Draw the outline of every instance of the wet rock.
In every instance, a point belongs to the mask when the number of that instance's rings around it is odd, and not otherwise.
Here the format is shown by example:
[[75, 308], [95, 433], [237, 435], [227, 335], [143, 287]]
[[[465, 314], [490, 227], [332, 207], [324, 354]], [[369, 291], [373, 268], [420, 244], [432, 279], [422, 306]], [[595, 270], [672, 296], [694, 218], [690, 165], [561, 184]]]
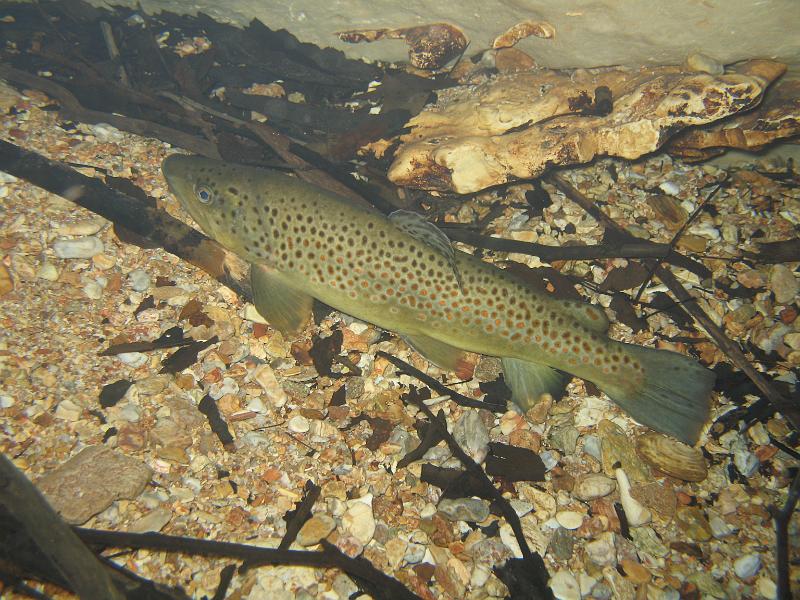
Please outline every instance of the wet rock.
[[156, 508], [132, 523], [128, 529], [129, 532], [134, 533], [159, 532], [169, 522], [172, 517], [173, 512], [166, 508]]
[[673, 487], [667, 482], [662, 483], [657, 481], [644, 484], [640, 484], [632, 487], [630, 491], [631, 496], [663, 519], [668, 520], [672, 519], [676, 509], [677, 503], [677, 497]]
[[161, 445], [167, 447], [187, 448], [192, 442], [192, 435], [170, 418], [159, 418], [155, 426], [150, 432], [150, 441], [155, 444]]
[[49, 262], [44, 262], [39, 268], [36, 272], [36, 276], [41, 279], [48, 281], [54, 281], [58, 280], [59, 276], [59, 272], [57, 268], [53, 263]]
[[636, 453], [631, 439], [619, 426], [608, 420], [602, 420], [598, 425], [598, 433], [601, 440], [601, 447], [603, 471], [610, 476], [615, 476], [615, 464], [619, 463], [629, 479], [634, 482], [642, 482], [650, 480], [649, 469]]
[[478, 464], [482, 463], [488, 453], [489, 439], [489, 432], [477, 410], [467, 410], [462, 415], [455, 425], [453, 432], [454, 437], [464, 451], [465, 450]]
[[151, 284], [151, 279], [147, 272], [141, 269], [135, 269], [128, 274], [128, 280], [134, 291], [141, 292], [147, 291]]
[[601, 448], [601, 442], [599, 437], [594, 435], [588, 435], [583, 438], [583, 444], [582, 448], [585, 453], [599, 461], [602, 459]]
[[712, 530], [701, 508], [694, 506], [685, 506], [679, 508], [676, 512], [675, 520], [679, 529], [692, 540], [698, 542], [708, 541], [712, 536]]
[[575, 511], [558, 511], [555, 516], [556, 521], [564, 528], [570, 530], [574, 530], [581, 526], [585, 515]]
[[559, 600], [580, 600], [581, 596], [579, 584], [575, 577], [569, 571], [563, 570], [554, 574], [551, 578], [548, 584], [555, 598]]
[[798, 294], [798, 283], [792, 270], [782, 264], [775, 264], [770, 271], [769, 280], [770, 290], [774, 293], [777, 304], [789, 304], [795, 301]]
[[107, 508], [116, 500], [134, 498], [142, 492], [152, 473], [149, 467], [140, 460], [121, 454], [103, 446], [92, 446], [86, 448], [52, 471], [38, 480], [35, 485], [45, 496], [50, 504], [68, 523], [81, 524]]
[[639, 436], [636, 441], [636, 449], [640, 457], [650, 465], [667, 474], [684, 481], [697, 482], [703, 481], [707, 476], [707, 468], [704, 457], [701, 451], [663, 435], [654, 432]]
[[614, 541], [615, 537], [612, 532], [605, 532], [598, 535], [596, 539], [586, 544], [585, 548], [587, 556], [592, 562], [599, 566], [611, 566], [616, 565], [617, 557], [615, 545]]
[[734, 561], [734, 571], [739, 579], [748, 579], [755, 576], [761, 568], [761, 558], [759, 554], [753, 554], [755, 553], [745, 555]]
[[54, 242], [52, 247], [57, 257], [64, 259], [87, 259], [102, 253], [104, 249], [103, 243], [97, 236], [89, 236], [85, 237], [72, 239], [60, 239]]
[[588, 501], [604, 497], [612, 493], [616, 488], [616, 481], [600, 473], [594, 473], [580, 477], [576, 482], [574, 489], [575, 494], [580, 500]]
[[456, 499], [444, 499], [440, 501], [437, 508], [448, 520], [453, 521], [480, 522], [484, 521], [489, 515], [489, 504], [487, 501], [475, 498], [460, 498]]
[[567, 529], [560, 527], [554, 531], [549, 544], [548, 551], [553, 557], [562, 562], [571, 559], [573, 553], [575, 542], [575, 535]]
[[303, 433], [308, 432], [310, 428], [310, 424], [308, 419], [301, 415], [295, 415], [289, 419], [287, 426], [289, 430], [295, 433]]
[[325, 514], [315, 514], [309, 520], [305, 522], [298, 533], [296, 540], [298, 544], [305, 547], [315, 545], [328, 536], [334, 529], [336, 524], [333, 518]]
[[630, 533], [635, 546], [638, 550], [654, 557], [659, 558], [666, 556], [670, 551], [668, 547], [663, 544], [654, 530], [649, 527], [640, 527], [631, 529]]
[[689, 54], [685, 62], [686, 68], [692, 71], [707, 73], [711, 75], [722, 75], [724, 72], [724, 66], [714, 59], [701, 53], [696, 52]]
[[720, 583], [714, 579], [713, 575], [709, 572], [700, 571], [692, 573], [687, 577], [687, 581], [694, 583], [697, 587], [703, 598], [715, 598], [722, 599], [729, 597]]
[[[371, 504], [361, 499], [349, 501], [347, 509], [342, 517], [342, 528], [344, 532], [348, 533], [357, 539], [361, 544], [365, 545], [371, 541], [374, 535], [375, 529], [375, 521]], [[371, 502], [371, 496], [367, 499]]]
[[565, 455], [569, 455], [574, 454], [576, 447], [577, 441], [580, 435], [577, 429], [573, 426], [567, 426], [552, 429], [549, 438], [550, 444], [556, 448], [563, 451]]

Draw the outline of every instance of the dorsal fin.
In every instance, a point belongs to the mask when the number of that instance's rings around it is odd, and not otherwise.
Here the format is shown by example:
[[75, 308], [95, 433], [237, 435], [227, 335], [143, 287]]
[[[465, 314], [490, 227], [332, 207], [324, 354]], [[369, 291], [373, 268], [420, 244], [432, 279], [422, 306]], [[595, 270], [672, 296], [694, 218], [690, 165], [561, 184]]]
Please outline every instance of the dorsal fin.
[[397, 210], [388, 215], [389, 220], [400, 229], [409, 235], [429, 246], [446, 259], [453, 272], [459, 287], [463, 294], [462, 279], [456, 263], [455, 251], [448, 237], [436, 226], [417, 213], [404, 210]]

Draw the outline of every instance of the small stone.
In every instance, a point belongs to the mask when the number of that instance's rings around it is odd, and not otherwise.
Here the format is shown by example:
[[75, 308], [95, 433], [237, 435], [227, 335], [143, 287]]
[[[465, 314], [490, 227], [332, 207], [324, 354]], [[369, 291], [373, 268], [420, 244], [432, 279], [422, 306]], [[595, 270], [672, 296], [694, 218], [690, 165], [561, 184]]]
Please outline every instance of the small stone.
[[546, 451], [539, 454], [545, 467], [546, 471], [550, 471], [558, 465], [558, 459], [554, 453], [550, 451]]
[[795, 350], [800, 350], [800, 333], [789, 333], [784, 336], [784, 343], [791, 348]]
[[744, 438], [738, 437], [731, 446], [733, 456], [734, 464], [739, 472], [745, 477], [749, 477], [755, 474], [759, 467], [760, 463], [756, 455], [747, 449], [747, 444]]
[[575, 577], [568, 571], [562, 570], [553, 575], [548, 584], [555, 598], [559, 600], [580, 600], [581, 596], [579, 584]]
[[730, 535], [737, 531], [731, 525], [715, 513], [712, 513], [709, 518], [709, 524], [714, 538], [721, 539]]
[[405, 562], [409, 564], [418, 564], [424, 559], [427, 548], [424, 544], [409, 543], [404, 558]]
[[553, 557], [562, 562], [570, 560], [573, 553], [575, 542], [575, 534], [562, 527], [555, 529], [548, 545], [548, 551]]
[[625, 558], [619, 562], [624, 572], [626, 577], [633, 583], [638, 585], [649, 582], [651, 578], [650, 572], [640, 563], [634, 560]]
[[475, 498], [458, 498], [456, 499], [444, 499], [440, 501], [437, 507], [440, 513], [446, 518], [451, 521], [480, 522], [484, 521], [489, 515], [489, 504], [487, 501]]
[[651, 511], [632, 496], [630, 492], [630, 484], [627, 476], [623, 469], [617, 468], [615, 472], [617, 483], [619, 489], [620, 501], [624, 510], [628, 523], [632, 527], [637, 527], [646, 524], [652, 519], [652, 515]]
[[408, 542], [402, 538], [398, 537], [393, 537], [384, 544], [387, 560], [390, 566], [394, 569], [398, 568], [401, 564], [405, 556], [408, 546]]
[[172, 519], [173, 512], [166, 508], [156, 508], [132, 523], [128, 528], [128, 532], [135, 533], [158, 532]]
[[632, 497], [652, 511], [661, 518], [668, 521], [673, 518], [677, 505], [677, 497], [674, 488], [666, 481], [662, 482], [655, 481], [643, 484], [638, 484], [632, 487], [630, 491]]
[[650, 480], [649, 468], [637, 455], [631, 438], [616, 424], [604, 418], [598, 425], [598, 433], [601, 439], [601, 447], [603, 471], [610, 476], [615, 476], [615, 464], [619, 463], [629, 479], [634, 482], [642, 482]]
[[585, 453], [599, 461], [602, 459], [601, 449], [601, 442], [599, 437], [594, 435], [588, 435], [583, 438], [583, 444], [582, 448]]
[[666, 556], [670, 551], [668, 547], [663, 544], [655, 531], [650, 527], [645, 527], [632, 528], [630, 532], [634, 545], [638, 551], [646, 553], [654, 557], [659, 558]]
[[6, 409], [11, 407], [15, 405], [16, 401], [14, 398], [9, 395], [4, 394], [0, 394], [0, 409]]
[[767, 280], [767, 276], [757, 269], [745, 269], [745, 270], [738, 272], [736, 277], [738, 282], [745, 287], [749, 289], [756, 289], [765, 287]]
[[67, 399], [60, 402], [56, 408], [54, 415], [57, 419], [72, 422], [79, 420], [84, 409], [72, 401]]
[[141, 269], [135, 269], [128, 273], [128, 281], [135, 292], [144, 292], [148, 290], [151, 284], [151, 279], [147, 272]]
[[35, 485], [46, 497], [51, 505], [68, 523], [81, 524], [110, 506], [114, 500], [135, 498], [143, 491], [152, 474], [151, 469], [140, 460], [121, 454], [103, 446], [91, 446], [83, 449], [77, 454], [38, 480]]
[[101, 298], [103, 293], [103, 287], [96, 281], [90, 281], [85, 284], [83, 289], [84, 295], [88, 298], [92, 300], [97, 300]]
[[[219, 403], [220, 409], [227, 413], [235, 412], [236, 408], [235, 408], [238, 404], [238, 398], [233, 395], [223, 395], [220, 399]], [[261, 397], [255, 397], [248, 401], [245, 408], [248, 411], [254, 412], [258, 414], [266, 414], [267, 409]], [[231, 408], [235, 410], [225, 410], [223, 406]]]
[[617, 559], [615, 544], [615, 535], [611, 532], [605, 532], [598, 535], [596, 539], [586, 544], [585, 548], [587, 556], [592, 562], [599, 566], [616, 565]]
[[760, 577], [757, 581], [756, 588], [761, 596], [769, 600], [773, 600], [777, 598], [777, 587], [774, 581], [766, 577]]
[[705, 237], [694, 234], [685, 234], [678, 239], [677, 244], [678, 248], [691, 252], [695, 252], [699, 253], [705, 251], [707, 247], [708, 241]]
[[648, 196], [647, 203], [654, 211], [659, 219], [670, 229], [678, 229], [685, 221], [687, 217], [687, 213], [678, 200], [671, 196], [659, 194], [653, 194]]
[[92, 236], [100, 231], [108, 221], [100, 217], [93, 218], [73, 223], [66, 224], [58, 227], [56, 233], [61, 236]]
[[54, 242], [53, 249], [57, 257], [64, 259], [86, 258], [90, 258], [103, 252], [104, 248], [102, 241], [97, 236], [90, 236], [74, 239], [61, 239]]
[[289, 419], [287, 426], [289, 430], [295, 433], [304, 433], [308, 432], [310, 428], [310, 424], [308, 419], [301, 415], [296, 415]]
[[39, 268], [36, 272], [36, 277], [44, 280], [53, 282], [58, 280], [59, 276], [59, 272], [57, 268], [52, 262], [46, 261]]
[[582, 476], [578, 479], [574, 488], [574, 492], [577, 497], [584, 501], [588, 501], [604, 497], [612, 493], [616, 488], [616, 481], [602, 474], [598, 473], [594, 473]]
[[298, 544], [305, 547], [315, 545], [328, 536], [334, 529], [336, 524], [333, 518], [325, 514], [316, 514], [306, 521], [298, 533], [296, 540]]
[[711, 598], [724, 599], [729, 597], [720, 583], [715, 580], [711, 572], [703, 571], [697, 571], [690, 574], [686, 579], [697, 586], [702, 598]]
[[116, 354], [116, 358], [125, 364], [133, 368], [137, 368], [143, 365], [147, 362], [148, 358], [146, 354], [137, 352], [129, 352], [125, 353]]
[[702, 72], [717, 76], [724, 74], [724, 66], [718, 61], [704, 54], [696, 52], [689, 54], [685, 62], [685, 65], [688, 70], [696, 72]]
[[734, 571], [739, 578], [744, 580], [755, 576], [761, 568], [761, 559], [760, 555], [754, 553], [745, 555], [734, 561]]
[[263, 389], [271, 405], [275, 408], [281, 408], [287, 403], [288, 399], [286, 392], [282, 388], [270, 366], [265, 364], [257, 367], [252, 376], [253, 380], [257, 382]]
[[708, 541], [712, 536], [712, 531], [707, 519], [700, 508], [696, 506], [682, 506], [676, 512], [676, 523], [679, 529], [684, 533], [692, 540], [698, 542]]
[[574, 454], [579, 436], [580, 436], [579, 431], [573, 426], [566, 426], [552, 429], [549, 436], [550, 445], [562, 451], [567, 455], [571, 455]]
[[92, 262], [95, 267], [100, 270], [103, 271], [107, 270], [113, 267], [116, 263], [116, 259], [112, 256], [105, 254], [98, 254], [92, 258]]
[[535, 453], [539, 452], [541, 448], [541, 436], [540, 434], [527, 429], [518, 429], [513, 431], [509, 435], [509, 444], [515, 446], [529, 449]]
[[479, 412], [475, 410], [469, 410], [464, 412], [460, 419], [456, 423], [453, 430], [453, 435], [458, 443], [467, 453], [474, 460], [479, 464], [483, 462], [488, 453], [489, 441], [489, 431], [480, 416]]
[[680, 190], [680, 186], [673, 182], [669, 181], [665, 181], [658, 186], [664, 193], [670, 196], [675, 196], [679, 194]]
[[556, 513], [555, 518], [558, 523], [564, 528], [570, 530], [575, 530], [583, 523], [584, 515], [575, 511], [561, 511]]
[[775, 264], [770, 271], [769, 280], [770, 289], [775, 296], [775, 300], [777, 304], [790, 304], [796, 301], [798, 293], [798, 283], [792, 270], [782, 264]]
[[364, 545], [368, 544], [372, 540], [375, 530], [375, 521], [371, 505], [359, 499], [349, 501], [349, 505], [342, 517], [342, 529], [357, 539]]
[[553, 399], [552, 395], [546, 393], [541, 395], [536, 404], [530, 409], [526, 413], [527, 418], [533, 423], [538, 424], [544, 423], [551, 408], [553, 403]]

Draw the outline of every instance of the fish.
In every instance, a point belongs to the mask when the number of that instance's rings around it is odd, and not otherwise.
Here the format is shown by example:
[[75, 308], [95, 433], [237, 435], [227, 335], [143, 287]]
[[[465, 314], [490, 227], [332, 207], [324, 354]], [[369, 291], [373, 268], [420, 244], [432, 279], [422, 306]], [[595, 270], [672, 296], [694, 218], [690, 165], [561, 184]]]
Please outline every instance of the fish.
[[608, 337], [609, 321], [602, 309], [586, 302], [557, 299], [533, 287], [510, 272], [455, 248], [441, 230], [418, 214], [406, 210], [386, 216], [284, 172], [249, 167], [191, 155], [175, 154], [166, 157], [161, 168], [171, 191], [205, 234], [252, 265], [250, 275], [255, 307], [270, 324], [292, 340], [309, 321], [315, 299], [349, 315], [399, 335], [430, 362], [450, 372], [468, 373], [469, 353], [500, 357], [513, 402], [526, 412], [547, 392], [558, 398], [573, 375], [593, 383], [636, 421], [688, 444], [696, 444], [708, 418], [715, 375], [692, 358], [679, 353], [620, 342]]

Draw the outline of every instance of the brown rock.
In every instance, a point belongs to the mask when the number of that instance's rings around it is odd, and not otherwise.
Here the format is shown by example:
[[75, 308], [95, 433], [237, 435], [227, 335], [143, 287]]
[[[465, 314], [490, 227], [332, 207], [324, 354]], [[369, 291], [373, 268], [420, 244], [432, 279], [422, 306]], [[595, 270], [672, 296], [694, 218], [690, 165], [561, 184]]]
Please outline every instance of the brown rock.
[[140, 460], [127, 456], [103, 446], [91, 446], [84, 449], [36, 482], [36, 486], [45, 496], [50, 504], [68, 523], [81, 524], [108, 507], [116, 500], [134, 498], [142, 492], [152, 473], [149, 467]]
[[636, 485], [631, 488], [631, 493], [632, 497], [664, 520], [669, 520], [674, 516], [677, 504], [677, 499], [676, 494], [672, 486], [667, 483], [652, 482], [646, 484]]
[[509, 444], [515, 446], [529, 449], [537, 454], [541, 447], [541, 435], [532, 431], [524, 429], [516, 429], [509, 434]]
[[335, 528], [335, 522], [333, 518], [325, 514], [316, 514], [303, 524], [296, 538], [298, 544], [302, 546], [310, 546], [318, 544], [321, 540], [327, 537]]
[[651, 573], [641, 564], [631, 559], [626, 559], [620, 560], [620, 564], [624, 572], [626, 577], [633, 583], [638, 585], [649, 582], [651, 578]]

